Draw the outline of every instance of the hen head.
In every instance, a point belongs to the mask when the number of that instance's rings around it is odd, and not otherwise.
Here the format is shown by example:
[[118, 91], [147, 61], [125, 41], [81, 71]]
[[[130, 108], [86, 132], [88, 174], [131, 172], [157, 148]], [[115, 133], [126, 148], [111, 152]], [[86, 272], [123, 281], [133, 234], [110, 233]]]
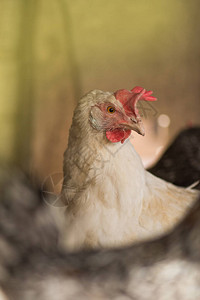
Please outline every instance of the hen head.
[[144, 129], [140, 115], [136, 106], [139, 100], [152, 101], [158, 100], [152, 96], [151, 97], [152, 91], [147, 91], [141, 87], [136, 87], [131, 90], [122, 89], [117, 91], [104, 99], [103, 101], [99, 100], [91, 109], [90, 114], [90, 122], [93, 128], [100, 131], [105, 131], [108, 140], [113, 143], [119, 142], [123, 143], [130, 135], [132, 129], [143, 136], [145, 134]]

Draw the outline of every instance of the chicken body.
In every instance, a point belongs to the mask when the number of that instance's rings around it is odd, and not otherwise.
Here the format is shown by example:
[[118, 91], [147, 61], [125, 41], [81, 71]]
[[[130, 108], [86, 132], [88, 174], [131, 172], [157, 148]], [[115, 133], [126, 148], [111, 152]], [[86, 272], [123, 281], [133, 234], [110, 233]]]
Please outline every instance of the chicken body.
[[[64, 178], [62, 192], [62, 198], [66, 205], [66, 231], [65, 235], [67, 247], [72, 250], [77, 250], [81, 248], [112, 247], [124, 246], [129, 244], [162, 234], [169, 229], [182, 218], [187, 209], [197, 197], [198, 192], [177, 187], [154, 176], [145, 170], [139, 156], [128, 138], [128, 125], [125, 126], [125, 137], [119, 142], [113, 142], [123, 132], [118, 133], [111, 138], [107, 131], [111, 129], [111, 136], [120, 125], [111, 125], [111, 117], [105, 115], [102, 122], [102, 112], [104, 112], [104, 105], [111, 106], [124, 114], [122, 124], [127, 117], [123, 107], [112, 93], [94, 90], [80, 100], [75, 111], [69, 136], [68, 147], [64, 155]], [[133, 129], [137, 131], [143, 131], [140, 118], [135, 122], [132, 129], [139, 123], [139, 128]], [[110, 122], [107, 129], [106, 122]], [[114, 119], [115, 124], [118, 119]], [[98, 109], [95, 108], [98, 103]]]

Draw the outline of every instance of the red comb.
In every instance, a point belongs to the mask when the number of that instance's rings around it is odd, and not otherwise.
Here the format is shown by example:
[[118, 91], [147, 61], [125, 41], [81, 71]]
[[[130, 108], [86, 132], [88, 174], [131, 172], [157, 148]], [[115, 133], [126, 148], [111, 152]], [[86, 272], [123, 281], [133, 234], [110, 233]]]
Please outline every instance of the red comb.
[[136, 105], [139, 100], [151, 101], [155, 101], [158, 99], [152, 96], [153, 91], [146, 91], [144, 88], [137, 86], [130, 90], [122, 89], [115, 92], [114, 94], [115, 98], [121, 102], [125, 110], [128, 115], [134, 115], [134, 116], [139, 118], [140, 117], [138, 111], [136, 107]]

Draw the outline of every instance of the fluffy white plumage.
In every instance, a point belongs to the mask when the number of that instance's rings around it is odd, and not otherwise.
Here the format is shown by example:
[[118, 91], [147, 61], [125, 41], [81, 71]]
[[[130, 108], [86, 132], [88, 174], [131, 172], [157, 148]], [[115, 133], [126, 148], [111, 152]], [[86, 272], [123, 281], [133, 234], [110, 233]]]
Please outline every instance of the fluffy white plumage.
[[67, 247], [74, 251], [81, 248], [113, 247], [126, 245], [159, 235], [172, 228], [174, 224], [180, 220], [187, 209], [197, 197], [198, 192], [194, 190], [189, 190], [175, 186], [154, 176], [145, 170], [139, 156], [128, 139], [123, 144], [119, 142], [113, 143], [106, 138], [106, 125], [99, 122], [103, 119], [96, 112], [92, 114], [92, 108], [101, 103], [112, 105], [125, 113], [121, 104], [112, 93], [95, 90], [82, 97], [75, 110], [69, 136], [68, 147], [64, 155], [64, 179], [62, 191], [62, 199], [67, 204], [66, 215], [66, 228], [65, 237]]

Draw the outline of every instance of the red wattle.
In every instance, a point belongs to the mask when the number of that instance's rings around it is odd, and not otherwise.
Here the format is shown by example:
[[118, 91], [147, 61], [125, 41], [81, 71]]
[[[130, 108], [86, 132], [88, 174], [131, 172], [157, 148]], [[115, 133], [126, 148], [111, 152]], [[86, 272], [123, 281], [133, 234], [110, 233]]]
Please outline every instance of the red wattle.
[[106, 136], [109, 141], [113, 143], [119, 142], [124, 143], [125, 140], [130, 136], [131, 132], [131, 130], [116, 129], [112, 131], [106, 131]]

